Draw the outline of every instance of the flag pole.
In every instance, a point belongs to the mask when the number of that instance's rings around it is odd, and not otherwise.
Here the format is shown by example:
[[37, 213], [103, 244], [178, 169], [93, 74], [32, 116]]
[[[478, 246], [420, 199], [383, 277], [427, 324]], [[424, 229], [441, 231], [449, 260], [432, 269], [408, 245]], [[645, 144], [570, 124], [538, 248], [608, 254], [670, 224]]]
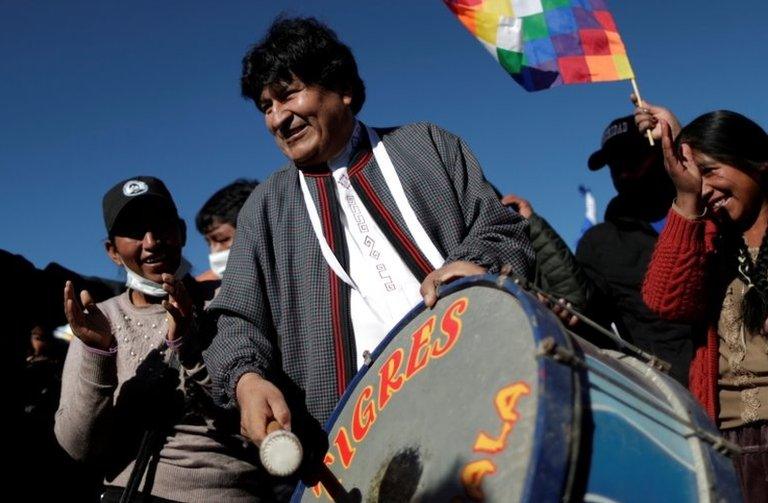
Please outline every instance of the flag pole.
[[[637, 98], [637, 107], [643, 107], [643, 102], [635, 78], [631, 78], [631, 84], [633, 88], [634, 93]], [[652, 134], [650, 129], [645, 131], [650, 145], [654, 147], [655, 143], [653, 139]]]

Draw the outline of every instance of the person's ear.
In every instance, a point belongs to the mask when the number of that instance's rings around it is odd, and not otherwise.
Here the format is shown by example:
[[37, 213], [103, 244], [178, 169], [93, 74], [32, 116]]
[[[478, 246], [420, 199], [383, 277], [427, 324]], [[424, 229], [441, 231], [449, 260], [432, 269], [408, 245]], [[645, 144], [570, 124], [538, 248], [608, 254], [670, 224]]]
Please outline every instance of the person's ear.
[[105, 249], [110, 259], [118, 266], [123, 266], [124, 264], [118, 252], [114, 243], [113, 239], [107, 239], [104, 243]]
[[343, 104], [351, 108], [353, 101], [353, 92], [352, 85], [348, 87], [343, 89], [339, 93]]

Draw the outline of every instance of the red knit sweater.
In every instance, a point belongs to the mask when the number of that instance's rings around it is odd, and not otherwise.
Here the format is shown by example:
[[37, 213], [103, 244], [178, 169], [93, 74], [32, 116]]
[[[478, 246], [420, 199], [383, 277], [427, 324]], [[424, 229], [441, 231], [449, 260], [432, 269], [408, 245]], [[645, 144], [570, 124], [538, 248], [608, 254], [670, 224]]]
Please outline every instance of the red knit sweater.
[[710, 417], [717, 423], [718, 411], [717, 383], [719, 372], [718, 338], [715, 317], [708, 315], [715, 309], [719, 310], [721, 306], [708, 306], [708, 285], [709, 269], [714, 248], [714, 240], [717, 230], [714, 222], [707, 220], [688, 220], [671, 209], [664, 229], [658, 239], [643, 285], [643, 299], [650, 309], [666, 320], [682, 322], [708, 324], [706, 337], [699, 338], [689, 373], [689, 389], [705, 409]]

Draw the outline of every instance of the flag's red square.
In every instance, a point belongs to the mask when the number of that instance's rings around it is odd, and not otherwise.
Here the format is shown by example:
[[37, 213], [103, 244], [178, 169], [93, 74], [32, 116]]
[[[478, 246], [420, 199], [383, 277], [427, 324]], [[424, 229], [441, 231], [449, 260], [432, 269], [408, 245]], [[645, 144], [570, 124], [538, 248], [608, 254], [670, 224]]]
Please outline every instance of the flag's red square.
[[601, 29], [582, 29], [579, 32], [583, 49], [585, 55], [607, 55], [611, 54], [608, 38], [605, 31]]
[[590, 82], [590, 70], [584, 56], [567, 56], [558, 58], [558, 65], [565, 84]]

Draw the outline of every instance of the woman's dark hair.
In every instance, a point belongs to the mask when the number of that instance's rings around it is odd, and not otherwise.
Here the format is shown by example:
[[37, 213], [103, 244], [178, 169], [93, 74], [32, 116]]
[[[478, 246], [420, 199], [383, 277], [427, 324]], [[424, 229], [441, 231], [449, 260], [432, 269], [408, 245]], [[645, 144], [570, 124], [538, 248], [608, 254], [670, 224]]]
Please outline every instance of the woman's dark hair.
[[675, 151], [681, 156], [681, 147], [683, 143], [688, 144], [691, 148], [704, 154], [719, 162], [731, 165], [745, 171], [759, 172], [767, 167], [768, 161], [768, 134], [757, 124], [748, 118], [738, 113], [726, 110], [718, 110], [699, 116], [682, 129], [675, 140]]
[[[675, 150], [680, 158], [682, 143], [687, 144], [693, 149], [710, 157], [716, 161], [733, 166], [745, 172], [757, 174], [764, 192], [768, 193], [767, 175], [768, 167], [768, 134], [757, 124], [743, 115], [728, 110], [719, 110], [699, 116], [681, 130], [675, 141]], [[753, 262], [742, 237], [738, 238], [738, 256], [741, 263], [739, 267], [741, 279], [748, 285], [741, 307], [742, 320], [747, 331], [753, 334], [763, 332], [768, 313], [768, 228], [759, 249], [757, 259]]]
[[237, 217], [241, 208], [259, 182], [255, 180], [239, 179], [220, 189], [209, 198], [199, 211], [195, 220], [196, 228], [201, 234], [205, 234], [210, 229], [212, 225], [222, 223], [228, 223], [234, 227], [237, 227]]
[[280, 83], [291, 83], [294, 75], [307, 85], [316, 85], [340, 93], [350, 93], [352, 97], [351, 107], [355, 115], [360, 111], [365, 100], [365, 86], [358, 73], [357, 65], [349, 47], [339, 41], [335, 33], [329, 28], [313, 18], [277, 18], [270, 27], [266, 37], [248, 51], [242, 62], [241, 91], [243, 96], [252, 100], [257, 104], [264, 87]]

